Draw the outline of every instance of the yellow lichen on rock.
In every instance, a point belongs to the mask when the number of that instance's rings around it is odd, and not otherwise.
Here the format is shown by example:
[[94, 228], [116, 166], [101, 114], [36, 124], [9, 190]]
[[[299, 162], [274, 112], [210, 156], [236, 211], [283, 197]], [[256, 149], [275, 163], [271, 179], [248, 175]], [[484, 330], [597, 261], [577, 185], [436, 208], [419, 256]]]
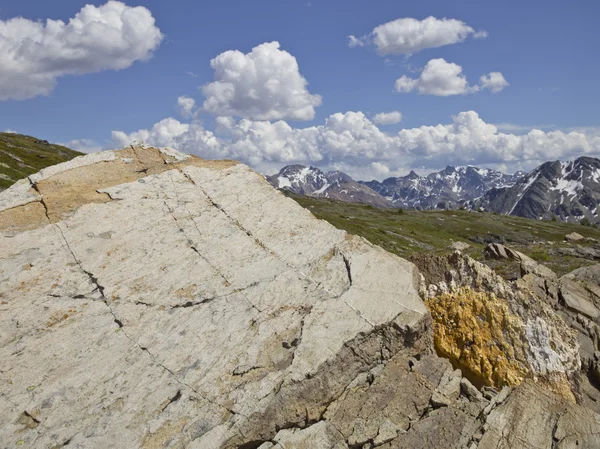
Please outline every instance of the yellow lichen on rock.
[[519, 317], [511, 313], [504, 301], [496, 297], [493, 293], [479, 292], [466, 288], [462, 288], [456, 292], [444, 294], [428, 299], [426, 303], [434, 319], [434, 343], [438, 354], [451, 360], [454, 365], [462, 370], [464, 375], [481, 386], [485, 385], [497, 387], [518, 385], [528, 376], [530, 371], [526, 362], [523, 324]]

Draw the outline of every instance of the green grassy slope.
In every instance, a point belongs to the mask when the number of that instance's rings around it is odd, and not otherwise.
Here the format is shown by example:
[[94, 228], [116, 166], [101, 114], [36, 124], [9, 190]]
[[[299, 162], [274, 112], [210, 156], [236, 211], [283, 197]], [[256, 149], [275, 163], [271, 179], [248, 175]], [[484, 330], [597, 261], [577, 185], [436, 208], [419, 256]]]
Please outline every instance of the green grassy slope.
[[[561, 222], [532, 220], [518, 217], [466, 211], [405, 211], [401, 213], [396, 209], [379, 209], [364, 205], [339, 202], [329, 200], [289, 195], [301, 205], [311, 211], [316, 217], [326, 220], [338, 228], [363, 237], [389, 251], [405, 258], [409, 258], [417, 253], [428, 252], [443, 254], [453, 251], [449, 247], [454, 241], [463, 241], [472, 246], [464, 252], [479, 260], [483, 260], [483, 250], [486, 244], [472, 242], [469, 238], [488, 237], [492, 234], [499, 235], [506, 240], [506, 245], [522, 252], [546, 265], [560, 275], [564, 274], [578, 267], [599, 262], [583, 258], [556, 254], [559, 248], [572, 248], [578, 245], [585, 246], [598, 245], [591, 240], [575, 244], [564, 241], [565, 235], [574, 232], [600, 241], [600, 229]], [[508, 278], [515, 278], [518, 267], [515, 263], [507, 261], [488, 261], [487, 263], [500, 274]]]
[[34, 137], [10, 133], [0, 133], [0, 191], [6, 189], [15, 182], [48, 166], [64, 162], [82, 154], [78, 152], [59, 145], [50, 144], [47, 142]]

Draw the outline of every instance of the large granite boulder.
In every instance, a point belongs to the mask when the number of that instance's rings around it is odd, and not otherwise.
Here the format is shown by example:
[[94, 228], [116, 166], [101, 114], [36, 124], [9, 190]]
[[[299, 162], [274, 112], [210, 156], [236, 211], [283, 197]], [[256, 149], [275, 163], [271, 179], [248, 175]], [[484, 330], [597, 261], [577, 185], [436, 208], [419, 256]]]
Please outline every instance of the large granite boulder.
[[[1, 447], [54, 448], [282, 448], [421, 447], [471, 448], [484, 443], [490, 447], [518, 447], [504, 430], [519, 425], [523, 407], [552, 407], [552, 425], [566, 417], [564, 426], [543, 425], [526, 447], [541, 447], [561, 429], [567, 439], [575, 432], [592, 447], [600, 428], [597, 415], [590, 411], [585, 417], [576, 406], [537, 385], [482, 393], [447, 361], [434, 353], [431, 315], [419, 295], [419, 276], [415, 265], [319, 220], [271, 187], [263, 177], [235, 161], [206, 161], [170, 150], [135, 146], [119, 151], [91, 154], [41, 171], [0, 194], [0, 394]], [[528, 392], [545, 398], [543, 402], [528, 401]]]

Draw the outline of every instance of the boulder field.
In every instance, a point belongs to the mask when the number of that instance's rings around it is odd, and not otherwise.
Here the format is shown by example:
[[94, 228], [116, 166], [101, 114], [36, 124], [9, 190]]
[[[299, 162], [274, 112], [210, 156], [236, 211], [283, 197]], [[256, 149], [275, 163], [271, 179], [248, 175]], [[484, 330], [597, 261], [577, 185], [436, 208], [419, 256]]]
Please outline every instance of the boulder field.
[[518, 286], [501, 281], [477, 262], [455, 253], [447, 261], [423, 261], [416, 265], [318, 219], [269, 185], [265, 178], [236, 161], [208, 161], [171, 150], [134, 145], [121, 150], [90, 154], [43, 170], [0, 192], [0, 448], [206, 448], [277, 449], [380, 448], [555, 449], [600, 447], [600, 416], [594, 410], [593, 385], [582, 385], [582, 344], [586, 345], [583, 365], [586, 375], [597, 369], [594, 315], [596, 271], [587, 268], [560, 281], [533, 267]]

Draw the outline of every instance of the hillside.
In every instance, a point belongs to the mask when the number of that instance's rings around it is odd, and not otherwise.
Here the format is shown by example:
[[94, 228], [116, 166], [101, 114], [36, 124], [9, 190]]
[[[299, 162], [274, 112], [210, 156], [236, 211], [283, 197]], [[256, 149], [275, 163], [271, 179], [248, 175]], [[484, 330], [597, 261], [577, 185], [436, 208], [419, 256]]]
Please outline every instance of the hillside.
[[[452, 250], [450, 246], [453, 242], [465, 242], [471, 246], [464, 252], [477, 259], [482, 259], [482, 251], [488, 243], [504, 243], [543, 263], [560, 275], [580, 267], [592, 264], [600, 258], [600, 245], [593, 240], [571, 243], [565, 241], [565, 235], [576, 232], [588, 238], [600, 241], [600, 229], [556, 221], [544, 221], [482, 212], [464, 211], [404, 211], [400, 214], [398, 209], [382, 209], [369, 206], [309, 197], [289, 195], [301, 205], [307, 208], [316, 216], [352, 234], [359, 235], [393, 253], [406, 258], [418, 253], [449, 254]], [[493, 261], [494, 268], [505, 277], [514, 278], [518, 267], [507, 262], [500, 265]]]
[[51, 144], [44, 140], [29, 136], [11, 133], [0, 133], [0, 191], [4, 190], [18, 180], [37, 172], [43, 168], [63, 162], [67, 161], [82, 154], [61, 145]]

